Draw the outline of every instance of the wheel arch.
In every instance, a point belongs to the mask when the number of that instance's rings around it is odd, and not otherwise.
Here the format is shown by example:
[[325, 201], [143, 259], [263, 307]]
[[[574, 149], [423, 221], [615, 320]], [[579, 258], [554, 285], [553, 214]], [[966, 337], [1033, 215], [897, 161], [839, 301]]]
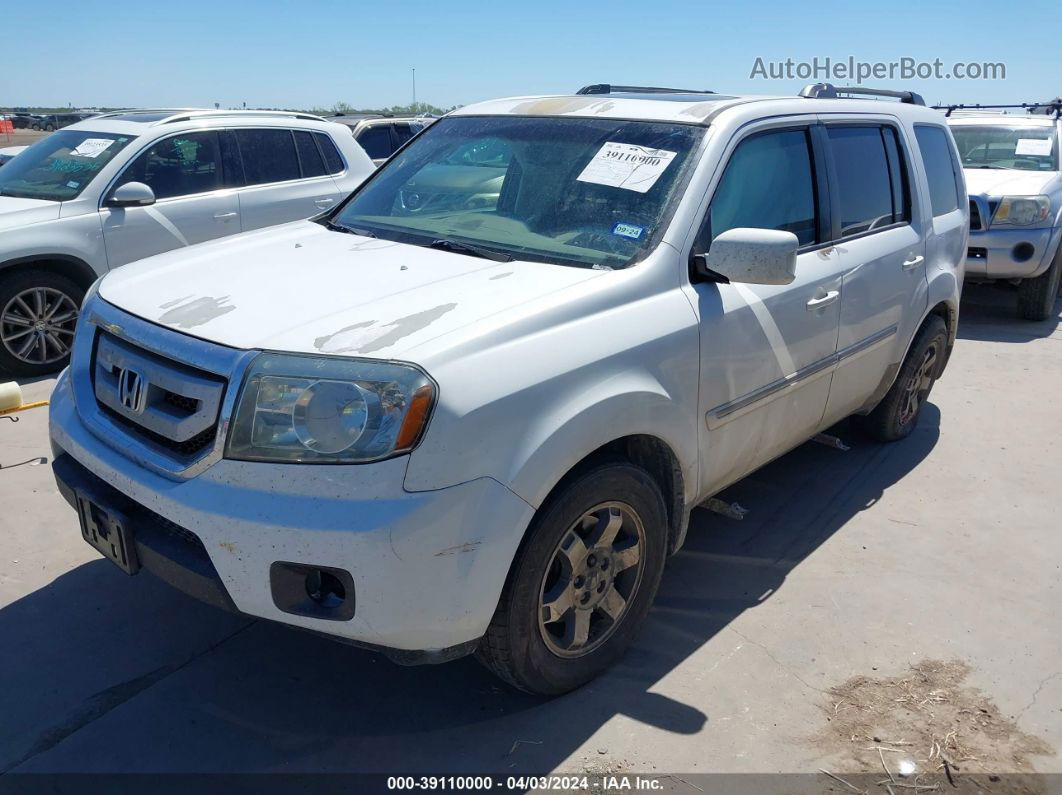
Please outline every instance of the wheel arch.
[[18, 273], [41, 270], [58, 274], [70, 279], [86, 291], [98, 277], [96, 271], [85, 261], [73, 256], [65, 254], [37, 254], [6, 260], [0, 264], [0, 279]]

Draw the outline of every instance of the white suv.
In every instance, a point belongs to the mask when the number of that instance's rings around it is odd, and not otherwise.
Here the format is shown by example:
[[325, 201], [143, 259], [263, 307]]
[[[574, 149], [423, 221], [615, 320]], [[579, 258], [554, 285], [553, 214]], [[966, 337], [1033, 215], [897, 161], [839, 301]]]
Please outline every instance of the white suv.
[[[905, 92], [900, 103], [843, 98], [821, 84], [789, 98], [627, 91], [497, 100], [462, 108], [419, 134], [327, 218], [299, 222], [135, 264], [105, 277], [86, 301], [70, 368], [56, 383], [51, 404], [53, 467], [61, 491], [78, 510], [84, 539], [130, 574], [144, 568], [214, 604], [371, 646], [405, 662], [445, 660], [474, 651], [504, 679], [531, 692], [560, 693], [587, 681], [621, 655], [648, 613], [668, 556], [683, 544], [690, 512], [706, 498], [851, 414], [877, 439], [898, 440], [910, 433], [954, 342], [969, 220], [962, 174], [944, 119]], [[442, 167], [456, 158], [502, 179], [494, 198], [414, 212], [399, 200], [407, 184], [432, 169], [437, 189], [480, 196], [483, 180]]]
[[105, 114], [58, 130], [21, 153], [0, 169], [0, 372], [37, 376], [65, 365], [81, 300], [88, 286], [109, 269], [175, 248], [318, 214], [340, 201], [372, 171], [373, 164], [343, 126], [304, 114], [252, 111], [137, 110]]

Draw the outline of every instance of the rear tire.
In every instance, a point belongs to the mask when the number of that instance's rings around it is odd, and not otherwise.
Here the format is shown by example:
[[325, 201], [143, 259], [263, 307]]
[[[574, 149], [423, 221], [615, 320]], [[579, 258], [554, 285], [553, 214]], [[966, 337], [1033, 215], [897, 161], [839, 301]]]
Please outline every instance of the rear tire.
[[948, 334], [945, 322], [938, 315], [930, 315], [917, 334], [893, 384], [880, 403], [868, 415], [853, 417], [854, 423], [864, 432], [875, 440], [885, 442], [897, 441], [910, 435], [917, 425], [922, 409], [935, 381], [941, 373], [947, 348]]
[[1018, 314], [1023, 319], [1033, 321], [1043, 321], [1054, 315], [1054, 307], [1062, 278], [1062, 247], [1061, 245], [1048, 270], [1038, 277], [1022, 281], [1018, 289]]
[[81, 303], [84, 297], [84, 289], [67, 277], [49, 271], [29, 270], [6, 275], [0, 273], [0, 371], [23, 377], [41, 376], [57, 371], [66, 366]]
[[516, 688], [538, 695], [558, 695], [572, 690], [594, 678], [620, 658], [641, 627], [657, 591], [666, 558], [667, 516], [664, 500], [654, 480], [642, 469], [627, 463], [612, 462], [599, 465], [572, 480], [540, 508], [517, 555], [494, 616], [476, 655], [489, 670]]

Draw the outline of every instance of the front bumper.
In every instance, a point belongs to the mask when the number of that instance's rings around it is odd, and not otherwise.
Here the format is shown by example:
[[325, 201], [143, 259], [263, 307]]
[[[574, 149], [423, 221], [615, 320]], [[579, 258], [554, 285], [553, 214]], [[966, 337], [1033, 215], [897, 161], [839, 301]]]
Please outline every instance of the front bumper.
[[[496, 480], [482, 478], [442, 490], [413, 493], [402, 490], [406, 458], [359, 466], [293, 465], [220, 460], [189, 480], [175, 481], [143, 467], [92, 433], [78, 417], [68, 372], [60, 376], [51, 399], [50, 424], [55, 473], [64, 491], [83, 487], [77, 473], [84, 473], [108, 490], [103, 500], [121, 499], [129, 509], [184, 530], [200, 542], [204, 556], [193, 562], [163, 551], [164, 563], [144, 567], [191, 594], [231, 607], [249, 615], [277, 621], [389, 651], [408, 663], [412, 652], [426, 652], [425, 661], [447, 657], [446, 650], [469, 651], [488, 626], [520, 540], [534, 510]], [[341, 621], [292, 614], [277, 608], [271, 591], [270, 568], [275, 561], [341, 569], [351, 574], [357, 594], [354, 617]], [[152, 532], [136, 543], [152, 544]]]
[[971, 229], [969, 237], [966, 276], [999, 279], [1022, 278], [1034, 278], [1047, 270], [1057, 249], [1062, 230], [1053, 228], [1032, 228], [1005, 226], [998, 226], [985, 229]]

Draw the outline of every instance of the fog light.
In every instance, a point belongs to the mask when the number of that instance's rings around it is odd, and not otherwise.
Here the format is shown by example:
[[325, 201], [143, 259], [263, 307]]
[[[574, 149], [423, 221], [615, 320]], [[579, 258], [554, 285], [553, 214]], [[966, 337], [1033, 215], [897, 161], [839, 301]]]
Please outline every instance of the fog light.
[[276, 561], [270, 565], [269, 574], [271, 594], [275, 606], [283, 612], [301, 616], [340, 621], [350, 620], [355, 615], [355, 590], [351, 574], [343, 569], [324, 566], [316, 566], [290, 562]]
[[1015, 261], [1020, 262], [1024, 262], [1032, 258], [1035, 252], [1035, 248], [1031, 243], [1023, 242], [1014, 246], [1012, 250], [1012, 256]]

